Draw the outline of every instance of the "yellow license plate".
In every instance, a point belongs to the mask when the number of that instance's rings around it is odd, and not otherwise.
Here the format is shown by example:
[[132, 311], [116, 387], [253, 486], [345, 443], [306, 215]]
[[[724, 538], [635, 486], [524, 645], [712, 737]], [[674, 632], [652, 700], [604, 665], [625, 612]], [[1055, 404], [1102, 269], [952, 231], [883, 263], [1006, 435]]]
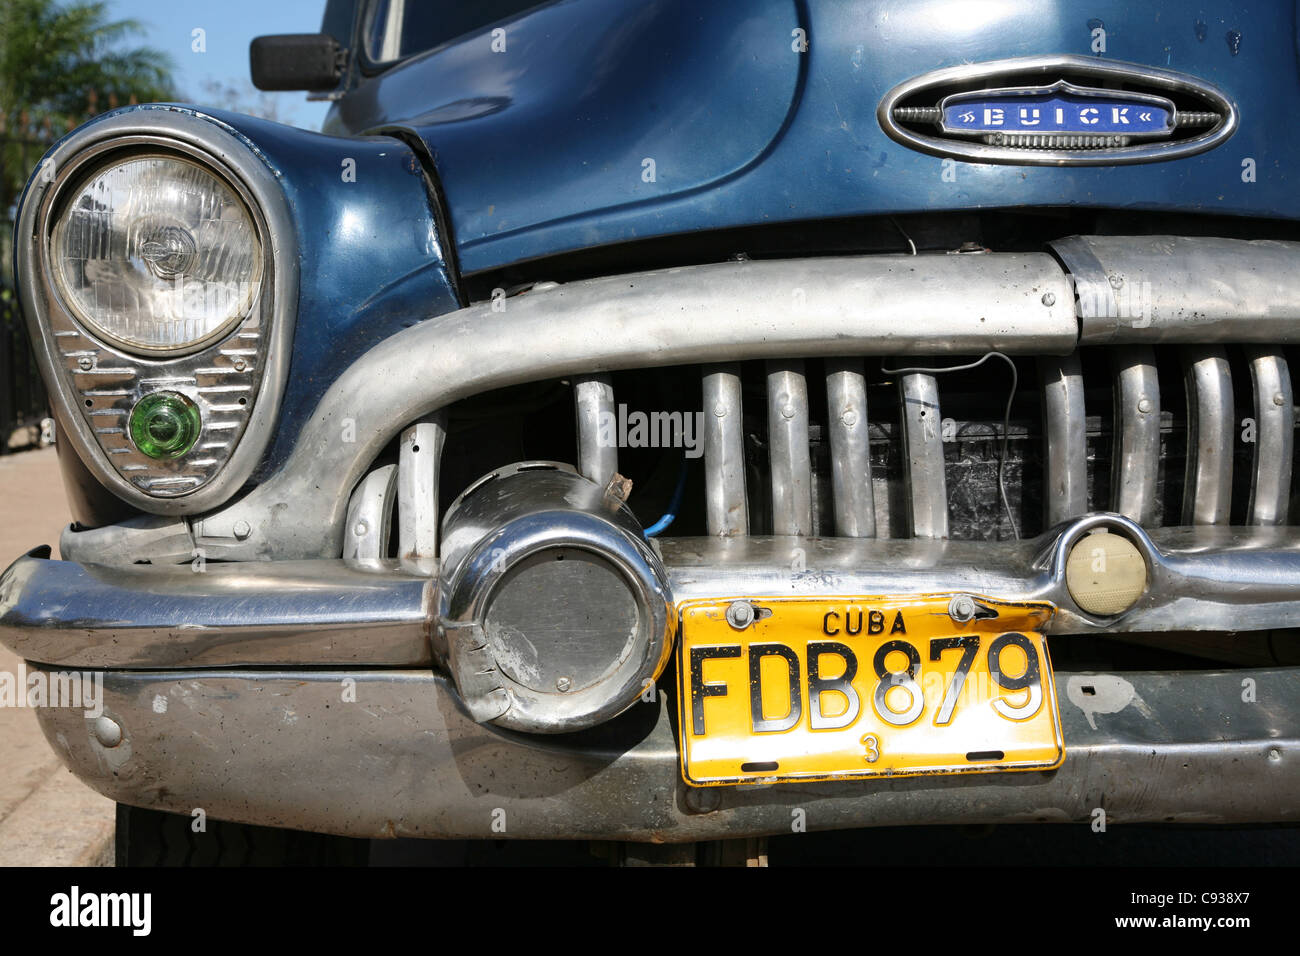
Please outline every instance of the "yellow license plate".
[[678, 666], [682, 772], [687, 783], [696, 786], [1005, 770], [1043, 770], [1061, 765], [1064, 750], [1046, 641], [1040, 632], [1055, 610], [1046, 602], [1006, 602], [975, 596], [974, 618], [960, 624], [949, 611], [953, 594], [845, 599], [748, 599], [755, 620], [741, 629], [728, 620], [729, 599], [682, 603]]

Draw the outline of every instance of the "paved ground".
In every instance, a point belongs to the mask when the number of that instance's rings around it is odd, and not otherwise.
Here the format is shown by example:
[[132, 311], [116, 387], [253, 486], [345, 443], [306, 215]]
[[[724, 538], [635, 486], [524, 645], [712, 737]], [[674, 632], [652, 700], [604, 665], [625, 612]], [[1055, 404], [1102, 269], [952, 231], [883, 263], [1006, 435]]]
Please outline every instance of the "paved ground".
[[[79, 782], [60, 764], [41, 733], [33, 712], [25, 707], [0, 707], [0, 866], [47, 865], [111, 865], [114, 804]], [[36, 544], [50, 544], [57, 554], [58, 534], [69, 519], [53, 447], [0, 456], [0, 568]], [[0, 647], [0, 671], [16, 674], [20, 661], [8, 651]]]

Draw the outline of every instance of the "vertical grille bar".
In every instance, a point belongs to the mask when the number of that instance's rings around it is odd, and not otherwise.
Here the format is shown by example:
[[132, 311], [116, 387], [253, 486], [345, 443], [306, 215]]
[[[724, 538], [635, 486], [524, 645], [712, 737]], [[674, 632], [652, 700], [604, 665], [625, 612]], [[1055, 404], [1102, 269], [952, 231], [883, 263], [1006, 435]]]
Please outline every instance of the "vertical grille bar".
[[1086, 416], [1083, 379], [1080, 359], [1077, 352], [1063, 358], [1043, 358], [1038, 365], [1042, 384], [1045, 451], [1044, 497], [1046, 524], [1049, 528], [1064, 521], [1083, 515], [1088, 511], [1087, 492]]
[[744, 458], [742, 393], [739, 364], [733, 363], [706, 368], [703, 378], [703, 406], [705, 417], [704, 451], [706, 478], [706, 512], [707, 530], [710, 535], [729, 536], [747, 535], [749, 530]]
[[909, 525], [911, 536], [921, 538], [946, 538], [948, 534], [948, 511], [938, 388], [935, 376], [922, 373], [907, 373], [900, 376], [900, 387]]
[[590, 375], [575, 378], [574, 383], [578, 446], [578, 470], [581, 475], [605, 487], [618, 468], [618, 449], [615, 441], [601, 441], [601, 421], [615, 421], [614, 395], [610, 378], [604, 375]]
[[1252, 378], [1256, 423], [1253, 465], [1247, 520], [1253, 525], [1284, 525], [1288, 522], [1295, 421], [1292, 389], [1287, 361], [1283, 356], [1265, 348], [1253, 347], [1247, 349]]
[[397, 478], [399, 561], [402, 568], [413, 573], [432, 574], [437, 566], [439, 523], [439, 483], [440, 461], [446, 437], [445, 414], [440, 412], [428, 420], [409, 427], [402, 434], [399, 447], [399, 462]]
[[1121, 347], [1115, 353], [1116, 370], [1114, 474], [1112, 482], [1113, 510], [1144, 526], [1153, 525], [1156, 513], [1160, 438], [1160, 396], [1154, 351], [1149, 347]]
[[1215, 346], [1195, 346], [1183, 350], [1187, 403], [1187, 446], [1182, 525], [1226, 524], [1230, 521], [1233, 463], [1233, 443], [1235, 414], [1230, 365], [1223, 347]]
[[398, 465], [386, 465], [370, 472], [355, 489], [349, 502], [342, 557], [369, 566], [378, 566], [388, 554], [392, 508], [398, 469]]
[[767, 385], [773, 533], [777, 535], [809, 535], [813, 533], [812, 520], [808, 397], [803, 360], [768, 361]]
[[876, 524], [869, 452], [866, 388], [862, 360], [836, 360], [827, 362], [828, 425], [831, 462], [835, 535], [845, 537], [876, 537]]

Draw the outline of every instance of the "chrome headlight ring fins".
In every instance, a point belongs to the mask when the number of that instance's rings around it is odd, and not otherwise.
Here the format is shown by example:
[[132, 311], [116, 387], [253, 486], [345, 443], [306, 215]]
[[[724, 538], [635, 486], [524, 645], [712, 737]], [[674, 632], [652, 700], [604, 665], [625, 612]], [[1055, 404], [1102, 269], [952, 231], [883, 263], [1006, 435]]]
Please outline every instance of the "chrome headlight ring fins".
[[[145, 107], [110, 114], [67, 135], [43, 158], [22, 200], [15, 234], [17, 280], [33, 348], [63, 425], [62, 434], [96, 478], [119, 498], [149, 514], [176, 515], [200, 513], [223, 503], [242, 487], [260, 460], [272, 436], [286, 383], [298, 303], [299, 273], [298, 236], [285, 193], [275, 173], [253, 143], [231, 127], [201, 113], [176, 108]], [[133, 152], [164, 151], [199, 164], [230, 185], [247, 204], [260, 240], [264, 265], [260, 290], [246, 319], [236, 322], [230, 332], [183, 354], [144, 356], [125, 351], [94, 333], [67, 308], [56, 286], [50, 260], [52, 220], [64, 191], [84, 178], [97, 161], [107, 167], [113, 155]], [[221, 386], [204, 389], [197, 376], [221, 356], [230, 366], [219, 371], [244, 385], [228, 393], [246, 398], [243, 404], [222, 404], [224, 434], [206, 434], [192, 456], [155, 463], [132, 449], [124, 438], [109, 452], [117, 427], [125, 431], [128, 409], [87, 409], [103, 400], [118, 405], [140, 398], [142, 381], [192, 380], [165, 386], [210, 404], [223, 398], [202, 399], [201, 391], [221, 396]], [[94, 364], [104, 355], [132, 384], [126, 389], [77, 388], [77, 361], [59, 342], [80, 335], [95, 348]], [[248, 327], [257, 330], [251, 362], [223, 347]], [[103, 411], [100, 421], [115, 420], [99, 429], [89, 411]]]

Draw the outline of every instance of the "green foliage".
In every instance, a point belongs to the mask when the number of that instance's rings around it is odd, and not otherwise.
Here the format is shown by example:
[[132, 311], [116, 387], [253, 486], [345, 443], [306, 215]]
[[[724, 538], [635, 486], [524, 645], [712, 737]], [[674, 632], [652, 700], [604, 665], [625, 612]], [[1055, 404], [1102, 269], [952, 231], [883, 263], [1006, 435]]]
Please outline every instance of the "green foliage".
[[4, 123], [0, 138], [0, 217], [5, 215], [42, 150], [32, 148], [31, 140], [51, 141], [92, 116], [120, 104], [173, 99], [171, 58], [154, 48], [129, 45], [132, 37], [144, 31], [135, 20], [110, 20], [106, 2], [57, 2], [53, 0], [0, 0], [0, 116]]

